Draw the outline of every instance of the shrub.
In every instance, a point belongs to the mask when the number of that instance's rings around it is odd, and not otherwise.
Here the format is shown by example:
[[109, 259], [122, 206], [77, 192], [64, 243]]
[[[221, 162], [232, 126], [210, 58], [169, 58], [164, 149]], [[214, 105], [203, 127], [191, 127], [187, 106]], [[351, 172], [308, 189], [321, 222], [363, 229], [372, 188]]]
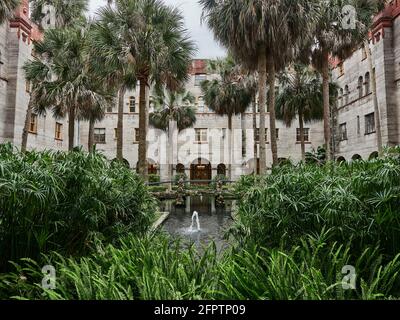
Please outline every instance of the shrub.
[[[40, 265], [30, 260], [21, 261], [21, 265], [15, 264], [14, 272], [0, 276], [0, 298], [89, 300], [94, 299], [153, 299], [157, 300], [186, 299], [232, 299], [236, 300], [259, 299], [284, 300], [291, 299], [305, 300], [336, 299], [380, 299], [398, 296], [400, 257], [396, 256], [386, 263], [382, 263], [382, 257], [378, 250], [365, 249], [362, 255], [356, 258], [350, 254], [351, 250], [349, 246], [336, 243], [328, 246], [324, 239], [330, 234], [329, 230], [317, 236], [301, 240], [299, 245], [289, 250], [271, 249], [255, 246], [237, 252], [229, 251], [222, 255], [217, 254], [215, 246], [208, 247], [202, 255], [193, 247], [183, 248], [182, 243], [160, 235], [139, 238], [132, 235], [124, 240], [118, 247], [110, 245], [87, 257], [79, 258], [64, 258], [59, 255], [48, 256], [46, 263], [54, 266], [57, 274], [55, 290], [42, 289], [40, 285], [43, 276]], [[356, 290], [343, 290], [342, 285], [342, 267], [349, 264], [354, 265], [357, 271]]]
[[324, 228], [333, 229], [331, 241], [342, 243], [352, 243], [352, 249], [361, 254], [361, 250], [367, 245], [378, 246], [388, 255], [400, 253], [400, 159], [392, 155], [366, 162], [359, 161], [348, 164], [338, 164], [330, 163], [322, 167], [301, 164], [295, 168], [287, 167], [274, 168], [271, 175], [259, 178], [244, 177], [236, 188], [240, 196], [235, 234], [241, 237], [242, 242], [247, 240], [273, 247], [279, 247], [282, 243], [288, 248], [298, 244], [302, 236], [318, 233]]
[[154, 174], [150, 174], [149, 176], [148, 174], [148, 179], [149, 183], [157, 183], [161, 181], [160, 175]]
[[40, 254], [55, 250], [71, 254], [79, 254], [87, 252], [92, 246], [95, 238], [110, 242], [129, 232], [144, 233], [148, 228], [155, 210], [155, 203], [141, 179], [125, 166], [118, 163], [110, 163], [103, 155], [85, 153], [81, 151], [74, 151], [69, 153], [48, 151], [40, 152], [31, 151], [25, 154], [14, 152], [11, 145], [1, 145], [0, 150], [0, 269], [4, 269], [7, 261], [23, 257], [38, 258]]
[[179, 173], [175, 175], [174, 180], [175, 184], [178, 184], [181, 179], [182, 179], [186, 182], [188, 180], [188, 176], [184, 173]]

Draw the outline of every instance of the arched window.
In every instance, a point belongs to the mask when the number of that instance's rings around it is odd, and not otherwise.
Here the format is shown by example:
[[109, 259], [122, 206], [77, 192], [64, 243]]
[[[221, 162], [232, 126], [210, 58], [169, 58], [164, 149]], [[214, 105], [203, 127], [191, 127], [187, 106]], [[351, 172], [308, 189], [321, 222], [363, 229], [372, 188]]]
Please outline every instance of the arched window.
[[349, 86], [347, 85], [346, 84], [344, 91], [344, 105], [347, 105], [349, 102], [349, 94], [350, 94], [349, 90]]
[[358, 80], [358, 90], [359, 98], [362, 98], [363, 96], [363, 78], [361, 75]]
[[365, 75], [365, 83], [364, 81], [365, 89], [365, 93], [366, 95], [370, 94], [370, 74], [368, 71]]
[[225, 164], [219, 164], [217, 167], [217, 174], [220, 175], [224, 175], [225, 177], [226, 173], [226, 168]]

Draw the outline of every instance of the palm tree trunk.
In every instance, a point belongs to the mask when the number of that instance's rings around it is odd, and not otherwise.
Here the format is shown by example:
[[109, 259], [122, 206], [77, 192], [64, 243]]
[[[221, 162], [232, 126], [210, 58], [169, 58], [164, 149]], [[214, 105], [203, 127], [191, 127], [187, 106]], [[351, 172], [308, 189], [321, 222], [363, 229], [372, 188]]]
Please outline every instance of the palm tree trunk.
[[118, 110], [117, 131], [117, 153], [116, 157], [118, 161], [123, 161], [123, 128], [124, 108], [124, 98], [126, 90], [125, 86], [122, 86], [118, 92]]
[[68, 125], [68, 150], [71, 151], [72, 151], [74, 147], [75, 131], [75, 122], [76, 108], [77, 107], [73, 106], [69, 108]]
[[[168, 130], [168, 145], [167, 149], [168, 169], [168, 180], [171, 181], [173, 180], [173, 158], [174, 152], [173, 141], [174, 131], [176, 127], [173, 119], [169, 119]], [[172, 190], [172, 181], [169, 185], [169, 190]]]
[[257, 112], [256, 99], [254, 99], [253, 106], [253, 125], [254, 145], [254, 161], [257, 161], [258, 156], [257, 155], [257, 142], [255, 138], [255, 134], [257, 127]]
[[304, 163], [305, 161], [305, 146], [304, 129], [304, 123], [303, 112], [300, 111], [298, 117], [299, 115], [299, 122], [300, 134], [301, 152], [301, 158]]
[[371, 86], [374, 106], [375, 122], [377, 141], [378, 152], [380, 156], [381, 155], [383, 150], [382, 135], [381, 128], [380, 111], [378, 102], [377, 93], [376, 76], [375, 71], [373, 67], [372, 54], [369, 45], [369, 41], [365, 39], [364, 45], [367, 57], [371, 82]]
[[326, 156], [328, 161], [332, 160], [331, 147], [331, 130], [330, 125], [331, 121], [330, 116], [330, 106], [329, 83], [330, 82], [329, 75], [329, 52], [325, 51], [323, 55], [322, 75], [323, 85], [323, 105], [324, 133], [324, 137], [326, 149]]
[[270, 126], [271, 148], [272, 153], [273, 165], [278, 165], [278, 155], [276, 135], [276, 126], [275, 103], [275, 83], [276, 77], [275, 64], [274, 60], [272, 56], [270, 56], [267, 63], [268, 74], [269, 90], [269, 110]]
[[259, 99], [260, 121], [259, 135], [260, 153], [260, 174], [262, 175], [266, 173], [266, 152], [265, 129], [265, 121], [266, 113], [265, 109], [266, 103], [266, 73], [267, 69], [266, 62], [266, 50], [262, 48], [260, 55], [259, 54], [258, 69], [259, 77], [258, 81], [259, 91]]
[[147, 103], [148, 83], [148, 79], [143, 77], [140, 81], [140, 87], [139, 110], [139, 173], [146, 181], [148, 176], [147, 157], [147, 130], [148, 126], [147, 115]]
[[26, 114], [24, 126], [22, 134], [21, 151], [22, 153], [26, 152], [27, 148], [27, 142], [29, 133], [29, 129], [31, 120], [32, 110], [32, 98], [30, 98], [27, 109]]
[[232, 158], [233, 160], [232, 153], [233, 136], [232, 123], [232, 114], [229, 114], [228, 117], [228, 123], [229, 139], [228, 143], [229, 145], [229, 155], [228, 160], [229, 158], [228, 169], [228, 176], [229, 180], [231, 179], [232, 175]]
[[91, 153], [94, 151], [94, 129], [95, 121], [91, 119], [90, 118], [89, 122], [88, 143], [88, 152]]

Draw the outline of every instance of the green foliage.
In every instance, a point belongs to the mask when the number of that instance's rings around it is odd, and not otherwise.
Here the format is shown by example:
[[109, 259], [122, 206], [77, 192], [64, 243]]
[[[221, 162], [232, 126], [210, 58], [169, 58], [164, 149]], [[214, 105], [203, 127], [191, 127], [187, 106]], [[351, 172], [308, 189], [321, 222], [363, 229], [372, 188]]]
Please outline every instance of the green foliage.
[[261, 243], [269, 247], [278, 247], [281, 243], [287, 248], [298, 245], [301, 238], [306, 235], [317, 234], [324, 228], [331, 229], [331, 242], [351, 243], [353, 252], [360, 253], [365, 246], [379, 246], [384, 253], [392, 256], [400, 252], [400, 162], [398, 156], [388, 154], [384, 157], [367, 162], [362, 161], [340, 164], [330, 163], [322, 167], [302, 164], [294, 168], [285, 166], [274, 168], [271, 175], [258, 178], [246, 177], [236, 186], [240, 197], [238, 213], [237, 234], [245, 235], [243, 241], [251, 240], [256, 243]]
[[150, 174], [148, 177], [148, 181], [151, 183], [157, 183], [161, 181], [160, 175], [154, 174]]
[[21, 2], [21, 0], [2, 0], [0, 4], [0, 24], [1, 24], [7, 19], [11, 18], [14, 12], [14, 11]]
[[[202, 255], [192, 247], [184, 249], [182, 243], [161, 235], [141, 238], [131, 236], [122, 241], [118, 248], [114, 246], [99, 247], [97, 253], [81, 258], [64, 258], [58, 254], [46, 258], [47, 263], [53, 265], [57, 271], [56, 290], [41, 289], [40, 284], [43, 277], [40, 266], [32, 260], [25, 260], [18, 264], [14, 264], [14, 272], [0, 276], [0, 298], [35, 299], [74, 299], [83, 300], [100, 299], [153, 299], [157, 300], [186, 299], [271, 299], [275, 300], [298, 299], [379, 299], [392, 297], [398, 292], [399, 278], [400, 256], [396, 256], [386, 263], [382, 263], [382, 257], [377, 250], [366, 249], [358, 258], [354, 259], [349, 246], [334, 244], [327, 246], [325, 237], [329, 236], [329, 230], [315, 237], [305, 237], [299, 245], [288, 251], [277, 249], [268, 249], [252, 246], [239, 252], [229, 251], [218, 257], [215, 246], [211, 245]], [[355, 290], [343, 290], [342, 285], [342, 267], [352, 263], [358, 271]]]
[[13, 151], [11, 144], [0, 146], [0, 259], [0, 269], [5, 269], [7, 261], [27, 257], [37, 259], [40, 254], [55, 250], [69, 254], [85, 253], [92, 247], [96, 238], [111, 242], [127, 232], [144, 233], [152, 220], [152, 216], [155, 211], [155, 203], [141, 179], [124, 166], [117, 163], [110, 163], [104, 156], [76, 151], [68, 153], [47, 151], [41, 152], [34, 151], [23, 154]]
[[188, 180], [188, 176], [184, 173], [179, 173], [175, 175], [174, 180], [175, 184], [178, 184], [181, 179], [182, 179], [186, 182]]
[[219, 174], [213, 178], [211, 183], [210, 186], [212, 189], [216, 189], [217, 185], [217, 182], [220, 181], [222, 182], [222, 185], [226, 185], [226, 181], [229, 181], [228, 177], [226, 177], [226, 176], [222, 174]]
[[306, 152], [306, 163], [311, 164], [316, 164], [320, 165], [325, 163], [326, 159], [326, 151], [324, 147], [320, 146], [319, 146], [315, 152], [314, 148], [311, 152]]

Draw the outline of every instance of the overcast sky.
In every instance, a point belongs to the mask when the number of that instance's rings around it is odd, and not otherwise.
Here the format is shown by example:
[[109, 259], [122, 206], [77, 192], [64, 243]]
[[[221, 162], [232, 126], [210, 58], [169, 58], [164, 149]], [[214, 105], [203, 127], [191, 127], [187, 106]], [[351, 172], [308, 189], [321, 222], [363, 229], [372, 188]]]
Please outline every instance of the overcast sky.
[[[166, 4], [179, 7], [185, 18], [186, 27], [193, 40], [197, 43], [198, 51], [195, 58], [211, 58], [220, 57], [225, 55], [225, 50], [220, 47], [214, 39], [211, 32], [204, 24], [202, 25], [200, 21], [201, 15], [201, 8], [197, 1], [198, 0], [163, 0]], [[95, 13], [97, 8], [105, 4], [107, 0], [90, 0], [90, 12]]]

